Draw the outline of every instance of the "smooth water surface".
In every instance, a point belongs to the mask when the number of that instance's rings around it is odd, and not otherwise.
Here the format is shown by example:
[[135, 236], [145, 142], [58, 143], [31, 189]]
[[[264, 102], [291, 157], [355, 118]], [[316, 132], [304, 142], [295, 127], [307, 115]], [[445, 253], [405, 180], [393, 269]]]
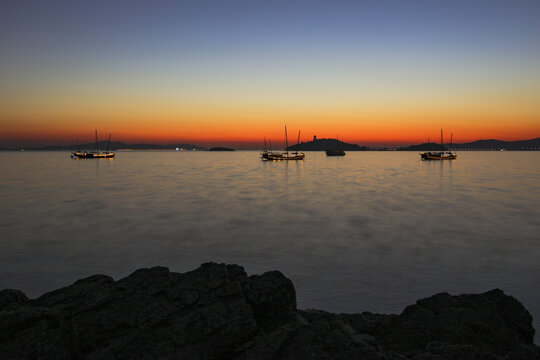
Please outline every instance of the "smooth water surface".
[[117, 278], [127, 275], [137, 268], [162, 265], [174, 271], [188, 271], [207, 261], [238, 263], [250, 274], [279, 269], [295, 283], [299, 308], [316, 308], [338, 312], [399, 312], [417, 299], [445, 290], [453, 294], [485, 291], [497, 287], [521, 300], [533, 315], [536, 329], [540, 330], [540, 152], [461, 152], [454, 162], [422, 162], [416, 152], [348, 152], [345, 157], [326, 157], [324, 153], [307, 153], [307, 160], [300, 162], [262, 162], [256, 152], [119, 152], [115, 160], [99, 159], [73, 160], [64, 152], [1, 152], [0, 194], [2, 201], [0, 252], [0, 288], [17, 288], [34, 297], [92, 274], [103, 273]]

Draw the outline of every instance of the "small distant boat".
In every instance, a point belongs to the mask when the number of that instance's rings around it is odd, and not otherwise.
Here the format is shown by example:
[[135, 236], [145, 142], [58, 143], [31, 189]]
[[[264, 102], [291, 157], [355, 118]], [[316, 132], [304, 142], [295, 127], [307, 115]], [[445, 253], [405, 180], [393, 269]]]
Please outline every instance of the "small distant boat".
[[340, 149], [328, 149], [326, 150], [325, 151], [327, 156], [345, 156], [345, 154], [344, 150]]
[[[279, 161], [286, 160], [284, 161], [293, 160], [305, 160], [305, 154], [297, 151], [289, 155], [288, 146], [287, 128], [285, 125], [285, 133], [286, 147], [284, 152], [280, 153], [273, 152], [266, 149], [266, 140], [265, 143], [265, 149], [263, 153], [261, 153], [261, 159], [269, 161]], [[300, 130], [298, 136], [298, 145], [299, 143], [300, 134]]]
[[72, 153], [71, 157], [74, 158], [82, 158], [86, 159], [95, 158], [112, 158], [116, 157], [114, 152], [110, 152], [108, 151], [111, 139], [111, 133], [109, 136], [106, 152], [100, 152], [99, 149], [98, 137], [97, 130], [95, 131], [96, 141], [96, 151], [94, 152], [79, 151]]
[[424, 152], [420, 153], [422, 159], [425, 160], [454, 160], [457, 158], [457, 154], [456, 154], [451, 151], [452, 141], [452, 133], [451, 136], [450, 147], [449, 151], [445, 152], [444, 149], [443, 136], [443, 132], [441, 128], [441, 151], [437, 152]]

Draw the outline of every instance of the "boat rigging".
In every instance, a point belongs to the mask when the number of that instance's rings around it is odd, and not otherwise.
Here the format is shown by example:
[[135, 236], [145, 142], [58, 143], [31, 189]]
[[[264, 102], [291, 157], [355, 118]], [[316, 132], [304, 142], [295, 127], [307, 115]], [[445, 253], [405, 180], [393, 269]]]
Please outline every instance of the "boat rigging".
[[109, 148], [111, 139], [111, 134], [109, 134], [109, 136], [106, 151], [104, 152], [100, 152], [99, 150], [99, 146], [97, 130], [95, 130], [96, 146], [96, 152], [77, 151], [73, 153], [72, 153], [71, 157], [73, 158], [77, 158], [81, 159], [82, 158], [86, 159], [93, 158], [114, 158], [115, 154], [114, 152], [109, 152]]
[[451, 134], [451, 138], [449, 151], [445, 152], [443, 138], [443, 131], [441, 128], [441, 151], [437, 152], [424, 152], [420, 153], [421, 159], [424, 160], [454, 160], [457, 158], [457, 154], [452, 152], [451, 150], [452, 144], [452, 138], [453, 134]]

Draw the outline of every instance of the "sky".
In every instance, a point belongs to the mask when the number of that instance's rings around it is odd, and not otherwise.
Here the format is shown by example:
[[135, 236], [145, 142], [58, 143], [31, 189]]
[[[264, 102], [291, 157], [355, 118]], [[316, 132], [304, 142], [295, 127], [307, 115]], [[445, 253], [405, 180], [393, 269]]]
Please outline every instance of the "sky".
[[370, 146], [387, 146], [416, 143], [438, 138], [441, 128], [457, 142], [494, 138], [508, 141], [540, 137], [540, 0], [490, 1], [392, 1], [388, 0], [342, 1], [113, 1], [49, 1], [3, 0], [0, 4], [0, 148], [91, 141], [96, 128], [105, 140], [110, 132], [114, 141], [168, 144], [173, 143], [260, 148], [265, 136], [277, 144], [283, 141], [283, 129], [286, 124], [293, 140], [300, 129], [302, 141], [327, 137]]

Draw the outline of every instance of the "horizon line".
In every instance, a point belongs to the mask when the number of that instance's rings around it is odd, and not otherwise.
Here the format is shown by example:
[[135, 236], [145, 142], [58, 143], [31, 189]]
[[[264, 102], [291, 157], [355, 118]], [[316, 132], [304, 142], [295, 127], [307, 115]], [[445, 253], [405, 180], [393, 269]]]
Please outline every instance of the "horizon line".
[[[120, 143], [128, 145], [151, 145], [164, 146], [191, 145], [204, 148], [218, 146], [226, 146], [246, 150], [258, 148], [264, 143], [264, 140], [260, 141], [218, 140], [214, 141], [210, 140], [201, 141], [193, 140], [163, 141], [152, 141], [152, 139], [131, 140], [111, 140], [111, 143]], [[316, 138], [316, 140], [337, 140], [345, 143], [376, 148], [419, 145], [431, 143], [438, 144], [438, 141], [425, 141], [419, 142], [397, 141], [365, 141], [359, 142], [342, 140], [335, 137], [326, 137], [324, 138]], [[42, 144], [25, 145], [20, 140], [21, 146], [5, 145], [0, 144], [0, 149], [11, 150], [26, 148], [35, 148], [71, 146], [77, 146], [78, 142], [70, 142], [58, 140], [52, 140], [46, 143], [45, 141], [38, 142]], [[528, 141], [540, 139], [540, 136], [525, 139], [511, 140], [506, 140], [494, 138], [481, 138], [473, 140], [461, 142], [452, 142], [455, 144], [466, 144], [481, 141], [490, 141], [513, 142]], [[95, 141], [87, 141], [85, 142], [79, 142], [79, 145], [95, 144]], [[299, 144], [311, 142], [315, 139], [310, 140], [301, 140]], [[99, 140], [99, 143], [105, 143], [109, 140]], [[296, 142], [289, 145], [290, 147], [299, 143]], [[280, 146], [281, 140], [275, 145]], [[450, 144], [447, 140], [444, 144]], [[17, 141], [16, 139], [9, 142]]]

